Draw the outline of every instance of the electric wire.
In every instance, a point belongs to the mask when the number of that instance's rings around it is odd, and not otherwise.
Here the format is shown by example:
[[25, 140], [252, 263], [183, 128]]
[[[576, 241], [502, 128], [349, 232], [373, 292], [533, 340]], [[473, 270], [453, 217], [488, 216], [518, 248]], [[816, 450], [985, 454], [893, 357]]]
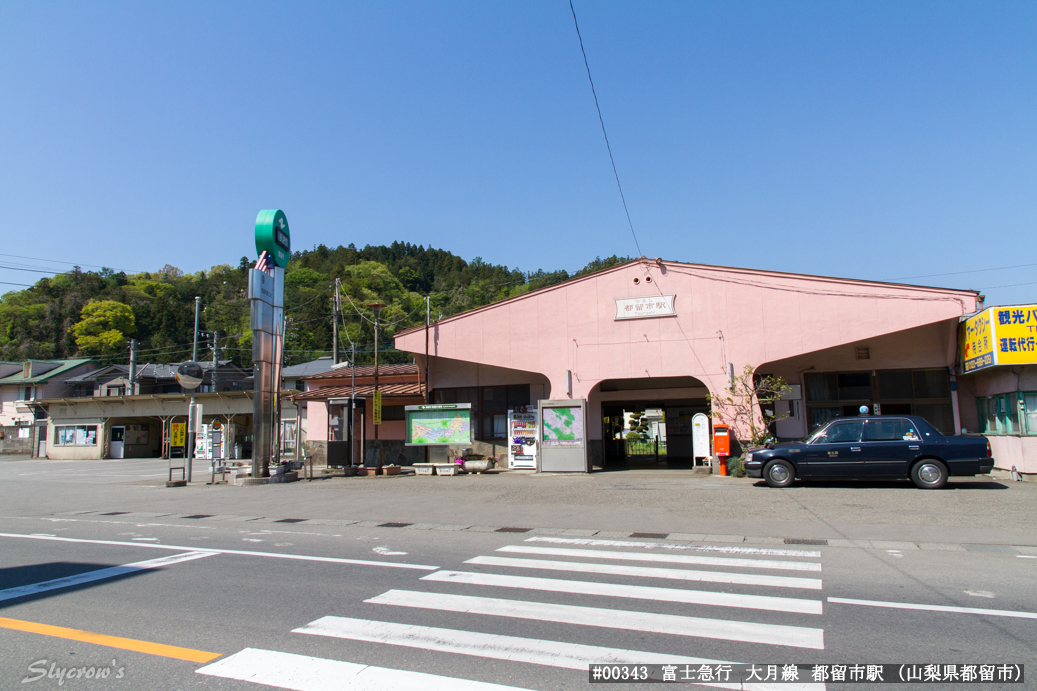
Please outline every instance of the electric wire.
[[604, 122], [590, 70], [588, 61], [572, 0], [569, 1], [570, 7], [584, 60], [587, 74], [602, 130], [624, 209], [628, 222], [639, 256], [643, 256], [632, 222], [620, 181]]
[[[1037, 263], [1026, 264], [980, 269], [952, 272], [903, 277], [888, 279], [894, 281], [915, 279], [937, 277], [975, 273], [1005, 270], [1019, 268], [1024, 268], [1037, 266]], [[1025, 284], [1016, 284], [1019, 285], [1027, 285]]]

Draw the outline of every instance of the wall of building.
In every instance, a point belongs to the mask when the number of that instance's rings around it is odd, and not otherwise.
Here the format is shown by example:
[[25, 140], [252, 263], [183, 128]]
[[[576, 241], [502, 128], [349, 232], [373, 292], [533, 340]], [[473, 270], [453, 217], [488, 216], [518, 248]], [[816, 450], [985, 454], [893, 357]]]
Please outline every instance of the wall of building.
[[[571, 372], [573, 398], [586, 398], [601, 380], [668, 376], [693, 376], [714, 392], [724, 389], [728, 363], [739, 373], [746, 364], [756, 369], [764, 364], [870, 340], [939, 322], [937, 346], [924, 345], [922, 354], [909, 352], [916, 340], [905, 340], [899, 362], [953, 363], [955, 331], [942, 335], [947, 326], [978, 307], [975, 293], [799, 275], [663, 262], [639, 262], [608, 270], [447, 319], [434, 326], [431, 347], [433, 357], [541, 374], [550, 382], [545, 395], [561, 397]], [[616, 299], [674, 295], [676, 316], [639, 319], [616, 319]], [[396, 337], [396, 347], [417, 354], [424, 353], [424, 333], [412, 330]], [[432, 370], [432, 388], [455, 383], [455, 370]]]

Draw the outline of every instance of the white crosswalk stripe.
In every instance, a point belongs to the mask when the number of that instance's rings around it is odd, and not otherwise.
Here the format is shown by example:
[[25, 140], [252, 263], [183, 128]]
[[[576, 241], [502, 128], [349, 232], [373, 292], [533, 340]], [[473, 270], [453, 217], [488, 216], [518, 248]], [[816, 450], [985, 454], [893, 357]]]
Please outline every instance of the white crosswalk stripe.
[[[629, 579], [769, 588], [821, 591], [821, 578], [758, 573], [762, 570], [820, 573], [819, 551], [533, 536], [523, 544], [502, 546], [493, 554], [469, 558], [464, 564], [492, 570], [436, 570], [419, 579], [435, 591], [392, 589], [365, 600], [365, 605], [385, 605], [386, 620], [325, 616], [292, 631], [299, 634], [585, 672], [591, 664], [736, 664], [724, 661], [636, 649], [593, 645], [569, 642], [562, 626], [614, 631], [610, 638], [630, 636], [638, 642], [646, 635], [715, 640], [736, 645], [775, 646], [774, 650], [824, 650], [824, 631], [809, 620], [788, 618], [823, 615], [821, 599], [631, 583]], [[488, 691], [515, 688], [485, 682], [266, 650], [247, 649], [199, 669], [199, 673], [299, 691], [457, 689]], [[531, 621], [537, 637], [521, 637], [468, 629], [418, 625], [410, 622], [421, 612], [440, 612], [454, 620], [474, 616], [472, 629], [486, 628], [490, 619]], [[824, 683], [726, 683], [712, 680], [697, 685], [753, 691], [825, 691]], [[580, 597], [579, 604], [558, 604], [558, 594]], [[571, 578], [546, 577], [559, 572], [571, 574]], [[754, 653], [757, 662], [774, 656]], [[503, 591], [517, 598], [494, 597]], [[543, 681], [544, 688], [557, 685], [552, 681]], [[492, 672], [480, 678], [494, 680]]]
[[244, 681], [298, 691], [527, 691], [514, 687], [417, 672], [365, 665], [268, 650], [248, 648], [197, 670], [200, 674]]
[[781, 561], [760, 559], [713, 557], [705, 556], [613, 551], [566, 548], [537, 547], [525, 545], [508, 545], [495, 551], [514, 553], [621, 560], [677, 563], [728, 567], [807, 571], [821, 572], [821, 564], [816, 562]]
[[816, 550], [801, 550], [774, 548], [764, 548], [737, 546], [691, 545], [680, 543], [655, 542], [586, 538], [572, 538], [548, 536], [532, 536], [524, 542], [535, 542], [604, 547], [644, 548], [653, 549], [707, 552], [713, 552], [735, 554], [752, 554], [774, 556], [821, 558], [821, 552]]
[[718, 592], [655, 587], [543, 578], [452, 571], [442, 570], [425, 576], [421, 580], [446, 582], [460, 584], [515, 588], [592, 595], [696, 604], [812, 614], [822, 614], [822, 602], [818, 600], [724, 593]]
[[642, 612], [459, 595], [399, 590], [391, 590], [364, 602], [398, 606], [487, 615], [626, 630], [789, 646], [814, 649], [824, 649], [822, 629]]
[[[591, 664], [629, 663], [646, 664], [734, 664], [728, 661], [605, 647], [555, 641], [379, 621], [328, 616], [293, 631], [300, 633], [401, 646], [501, 660], [586, 671]], [[823, 688], [822, 684], [774, 684], [750, 683], [745, 685], [746, 691], [812, 691]], [[742, 689], [742, 685], [717, 683], [712, 685], [722, 688]]]
[[466, 560], [466, 564], [603, 574], [677, 580], [807, 589], [818, 590], [822, 588], [822, 579], [709, 571], [705, 571], [612, 564], [595, 564], [591, 563], [484, 556]]

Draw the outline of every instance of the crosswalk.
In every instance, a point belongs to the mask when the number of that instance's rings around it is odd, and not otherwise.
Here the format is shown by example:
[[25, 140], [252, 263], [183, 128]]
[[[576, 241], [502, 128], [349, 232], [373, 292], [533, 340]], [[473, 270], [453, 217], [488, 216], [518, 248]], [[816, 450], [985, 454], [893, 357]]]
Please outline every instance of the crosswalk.
[[[684, 545], [656, 542], [534, 536], [467, 560], [460, 569], [440, 569], [416, 578], [412, 587], [390, 589], [363, 601], [385, 618], [362, 619], [329, 614], [291, 631], [301, 635], [467, 657], [469, 671], [475, 658], [584, 672], [593, 663], [694, 664], [771, 661], [824, 649], [824, 631], [820, 626], [821, 555], [819, 551], [735, 546]], [[372, 689], [466, 689], [486, 691], [518, 688], [489, 682], [248, 647], [197, 670], [201, 674], [297, 691]], [[645, 650], [645, 641], [678, 641], [664, 647], [694, 650], [705, 644], [707, 650], [732, 649], [754, 659], [724, 660]], [[707, 686], [758, 691], [824, 691], [824, 683], [749, 684], [710, 682]], [[631, 642], [626, 647], [609, 647], [565, 640], [572, 627], [615, 641]], [[465, 622], [464, 627], [452, 628], [425, 625], [436, 615]], [[551, 672], [545, 670], [529, 678], [545, 681], [540, 688], [557, 688]], [[534, 632], [538, 637], [485, 633], [485, 629]], [[479, 677], [494, 679], [492, 665]]]

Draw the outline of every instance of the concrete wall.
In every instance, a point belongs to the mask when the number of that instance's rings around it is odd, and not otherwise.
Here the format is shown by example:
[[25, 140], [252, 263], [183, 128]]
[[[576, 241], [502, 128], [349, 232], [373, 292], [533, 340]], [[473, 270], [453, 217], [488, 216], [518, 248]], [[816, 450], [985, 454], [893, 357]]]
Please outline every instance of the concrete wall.
[[[2, 426], [3, 437], [0, 441], [0, 454], [10, 454], [29, 455], [32, 450], [32, 427], [22, 426]], [[22, 429], [29, 435], [23, 438], [18, 436]]]

